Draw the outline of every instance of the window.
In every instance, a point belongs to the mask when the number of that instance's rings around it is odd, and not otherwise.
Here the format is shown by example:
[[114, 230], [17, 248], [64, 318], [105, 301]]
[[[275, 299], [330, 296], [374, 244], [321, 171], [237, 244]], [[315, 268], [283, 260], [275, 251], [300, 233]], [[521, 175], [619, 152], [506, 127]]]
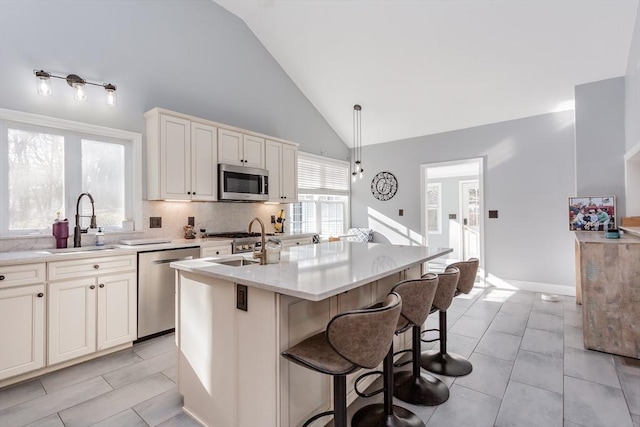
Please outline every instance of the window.
[[442, 222], [441, 199], [441, 183], [427, 183], [427, 227], [428, 233], [435, 234], [442, 234]]
[[[58, 211], [61, 219], [68, 218], [71, 228], [75, 225], [76, 200], [81, 193], [88, 192], [93, 196], [98, 226], [108, 229], [116, 230], [121, 228], [123, 219], [141, 223], [140, 146], [140, 134], [6, 110], [0, 110], [0, 161], [3, 166], [0, 175], [0, 235], [51, 234], [51, 225]], [[88, 198], [82, 198], [80, 215], [91, 216], [91, 205]], [[81, 218], [81, 228], [89, 226], [89, 218]]]
[[349, 185], [349, 163], [342, 161], [300, 152], [298, 159], [298, 203], [291, 204], [289, 208], [290, 228], [290, 233], [315, 233], [327, 236], [344, 234], [348, 227]]

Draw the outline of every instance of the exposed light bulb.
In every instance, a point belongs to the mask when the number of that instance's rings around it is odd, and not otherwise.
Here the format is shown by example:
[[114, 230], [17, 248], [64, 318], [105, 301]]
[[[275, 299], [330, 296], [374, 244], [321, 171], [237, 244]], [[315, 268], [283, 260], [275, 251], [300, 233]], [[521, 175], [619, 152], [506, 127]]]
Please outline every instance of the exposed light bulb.
[[37, 87], [37, 94], [44, 96], [51, 96], [52, 94], [50, 80], [50, 73], [41, 70], [39, 71], [35, 71]]
[[355, 162], [355, 168], [356, 172], [359, 172], [361, 168], [361, 163], [359, 160]]
[[360, 169], [359, 176], [360, 180], [361, 178], [362, 180], [363, 176], [364, 169]]
[[357, 177], [357, 173], [355, 172], [353, 172], [352, 175], [352, 182], [355, 182]]
[[115, 86], [111, 84], [105, 84], [104, 86], [106, 93], [106, 104], [110, 106], [116, 106], [117, 102], [116, 93], [116, 86]]
[[87, 99], [86, 95], [84, 91], [84, 83], [75, 83], [74, 82], [73, 87], [75, 89], [75, 93], [74, 98], [77, 101], [86, 101]]

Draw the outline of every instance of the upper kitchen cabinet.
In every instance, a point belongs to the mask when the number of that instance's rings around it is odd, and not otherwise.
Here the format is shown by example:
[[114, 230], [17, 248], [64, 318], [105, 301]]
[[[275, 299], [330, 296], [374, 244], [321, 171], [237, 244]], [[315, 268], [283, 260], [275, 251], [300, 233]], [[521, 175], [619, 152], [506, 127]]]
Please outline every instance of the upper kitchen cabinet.
[[182, 200], [217, 201], [217, 128], [208, 124], [191, 120], [188, 116], [170, 114], [157, 108], [144, 114], [147, 121], [147, 199], [152, 200], [165, 199]]
[[268, 140], [266, 140], [265, 149], [265, 158], [266, 168], [269, 172], [269, 201], [280, 203], [292, 203], [297, 202], [297, 146], [289, 144]]
[[218, 157], [220, 163], [265, 169], [265, 159], [264, 155], [265, 145], [265, 140], [262, 138], [245, 134], [227, 129], [218, 129]]

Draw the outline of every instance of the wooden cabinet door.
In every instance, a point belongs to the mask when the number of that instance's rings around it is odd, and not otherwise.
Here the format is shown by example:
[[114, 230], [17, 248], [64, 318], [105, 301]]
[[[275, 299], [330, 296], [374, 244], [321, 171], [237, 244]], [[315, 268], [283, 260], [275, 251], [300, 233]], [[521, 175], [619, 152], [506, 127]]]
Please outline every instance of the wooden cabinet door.
[[106, 276], [97, 277], [97, 351], [133, 341], [137, 338], [137, 277], [135, 272]]
[[95, 278], [89, 278], [49, 283], [48, 338], [48, 364], [51, 365], [94, 352], [96, 348], [96, 291]]
[[242, 157], [244, 166], [265, 169], [265, 164], [264, 152], [265, 150], [265, 139], [249, 135], [243, 135], [243, 152]]
[[203, 124], [191, 122], [191, 196], [192, 200], [207, 201], [217, 201], [217, 128]]
[[45, 321], [44, 317], [45, 311], [44, 284], [25, 286], [0, 290], [0, 380], [44, 367], [44, 345], [45, 341], [44, 330]]
[[242, 154], [243, 152], [243, 136], [241, 133], [225, 129], [218, 129], [218, 162], [224, 164], [228, 164], [241, 166], [244, 165]]
[[298, 149], [294, 146], [283, 144], [282, 147], [282, 156], [280, 177], [281, 185], [281, 192], [285, 203], [293, 203], [297, 202], [297, 193], [298, 189], [297, 184], [297, 157]]
[[281, 192], [282, 144], [274, 141], [267, 140], [265, 144], [265, 164], [266, 168], [269, 172], [269, 201], [272, 202], [283, 203], [283, 196]]
[[160, 115], [160, 180], [161, 198], [168, 199], [191, 199], [191, 139], [190, 134], [191, 130], [190, 121], [183, 119], [165, 115]]

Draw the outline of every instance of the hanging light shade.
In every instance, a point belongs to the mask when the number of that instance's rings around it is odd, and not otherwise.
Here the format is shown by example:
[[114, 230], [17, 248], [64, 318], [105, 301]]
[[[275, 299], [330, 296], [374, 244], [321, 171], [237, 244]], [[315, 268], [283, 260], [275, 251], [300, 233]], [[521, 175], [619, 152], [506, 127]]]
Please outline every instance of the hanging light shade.
[[359, 104], [355, 104], [353, 108], [353, 135], [354, 157], [354, 166], [352, 174], [352, 180], [354, 181], [358, 178], [362, 178], [364, 170], [361, 158], [361, 149], [362, 145], [361, 138], [361, 112], [362, 108]]
[[34, 74], [36, 75], [37, 89], [38, 94], [44, 96], [50, 96], [52, 95], [50, 78], [51, 74], [43, 70], [38, 71], [34, 70]]

